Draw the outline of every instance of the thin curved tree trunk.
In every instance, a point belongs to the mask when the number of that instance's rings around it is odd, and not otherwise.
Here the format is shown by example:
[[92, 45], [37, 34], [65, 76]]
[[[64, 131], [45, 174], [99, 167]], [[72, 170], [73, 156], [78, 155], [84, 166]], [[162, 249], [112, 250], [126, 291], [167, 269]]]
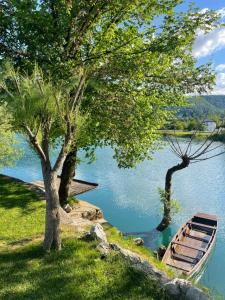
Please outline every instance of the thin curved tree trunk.
[[165, 190], [164, 209], [163, 218], [159, 225], [157, 226], [157, 230], [160, 231], [162, 231], [166, 229], [170, 224], [172, 220], [171, 213], [171, 206], [172, 182], [172, 178], [174, 173], [187, 167], [188, 167], [189, 163], [189, 161], [188, 157], [183, 157], [182, 159], [182, 163], [176, 165], [169, 169], [168, 169], [165, 180]]
[[70, 193], [71, 182], [72, 180], [75, 175], [75, 171], [77, 156], [77, 149], [76, 147], [72, 147], [74, 148], [68, 153], [64, 162], [61, 174], [61, 180], [59, 188], [59, 198], [60, 204], [62, 207], [66, 204], [67, 204]]
[[46, 198], [46, 216], [45, 229], [44, 246], [44, 250], [48, 252], [53, 248], [57, 250], [61, 250], [60, 224], [60, 214], [59, 210], [60, 206], [57, 185], [57, 174], [51, 170], [50, 163], [42, 162], [42, 169], [44, 181], [45, 190]]

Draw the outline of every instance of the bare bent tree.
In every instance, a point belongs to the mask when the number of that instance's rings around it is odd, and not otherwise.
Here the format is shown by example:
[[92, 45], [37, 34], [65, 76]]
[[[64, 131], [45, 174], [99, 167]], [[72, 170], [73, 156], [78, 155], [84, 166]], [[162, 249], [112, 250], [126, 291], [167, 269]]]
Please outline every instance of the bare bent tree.
[[168, 227], [172, 220], [171, 213], [171, 205], [172, 183], [172, 178], [174, 173], [187, 167], [191, 164], [201, 162], [215, 157], [221, 155], [225, 153], [224, 146], [223, 144], [215, 144], [215, 140], [214, 138], [219, 132], [218, 128], [208, 135], [208, 136], [201, 144], [199, 147], [193, 149], [193, 142], [198, 132], [194, 132], [193, 134], [185, 145], [186, 146], [181, 146], [177, 138], [172, 138], [167, 135], [166, 138], [172, 151], [181, 161], [180, 163], [168, 169], [165, 179], [165, 190], [163, 202], [163, 217], [161, 223], [157, 227], [157, 231], [162, 231]]

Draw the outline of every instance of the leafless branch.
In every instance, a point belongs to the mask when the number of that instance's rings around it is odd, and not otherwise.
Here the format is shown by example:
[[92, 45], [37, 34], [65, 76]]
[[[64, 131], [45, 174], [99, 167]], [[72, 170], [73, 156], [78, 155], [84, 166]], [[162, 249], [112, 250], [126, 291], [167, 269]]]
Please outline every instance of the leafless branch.
[[190, 137], [190, 141], [187, 144], [186, 151], [185, 149], [184, 155], [179, 144], [179, 140], [175, 137], [176, 142], [176, 146], [172, 139], [167, 136], [167, 140], [173, 153], [177, 156], [183, 160], [183, 159], [187, 160], [191, 163], [195, 163], [206, 160], [216, 157], [225, 153], [225, 151], [222, 151], [208, 157], [203, 156], [207, 154], [214, 151], [224, 146], [222, 145], [212, 146], [215, 141], [213, 139], [211, 140], [208, 139], [212, 138], [216, 131], [215, 129], [211, 134], [207, 136], [206, 140], [202, 143], [200, 147], [198, 147], [191, 155], [191, 148], [193, 140], [197, 133], [197, 131]]
[[209, 134], [201, 146], [193, 153], [192, 154], [190, 157], [192, 157], [200, 151], [206, 144], [215, 133], [217, 129], [216, 129], [210, 134]]
[[[191, 145], [193, 140], [196, 136], [197, 131], [195, 131], [193, 135], [191, 137], [185, 152], [185, 155], [188, 155], [188, 151], [190, 147], [191, 149]], [[190, 148], [189, 155], [191, 150]]]
[[181, 154], [182, 157], [184, 155], [179, 143], [177, 139], [177, 137], [175, 133], [175, 129], [174, 131], [175, 139]]
[[209, 157], [204, 158], [200, 159], [196, 159], [192, 162], [190, 163], [195, 163], [207, 160], [221, 155], [225, 153], [225, 151], [218, 153]]
[[174, 143], [172, 139], [168, 137], [170, 136], [167, 136], [167, 138], [173, 146], [175, 150], [179, 156], [180, 157], [182, 157], [182, 153], [180, 151], [179, 153], [179, 148], [178, 150]]
[[180, 154], [174, 146], [171, 141], [167, 136], [166, 139], [169, 144], [171, 149], [174, 153], [176, 156], [180, 158], [181, 157]]

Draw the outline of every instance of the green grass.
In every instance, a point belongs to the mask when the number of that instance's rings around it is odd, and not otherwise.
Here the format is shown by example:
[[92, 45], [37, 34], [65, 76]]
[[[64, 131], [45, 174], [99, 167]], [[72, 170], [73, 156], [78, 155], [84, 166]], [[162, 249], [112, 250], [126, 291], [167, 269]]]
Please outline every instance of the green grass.
[[68, 202], [69, 205], [71, 206], [75, 204], [78, 204], [79, 202], [79, 200], [77, 198], [73, 197], [69, 197]]
[[[176, 131], [172, 130], [159, 130], [158, 133], [164, 135], [168, 135], [180, 137], [190, 137], [194, 134], [196, 133], [194, 131], [190, 131], [174, 130]], [[198, 139], [202, 139], [206, 138], [211, 134], [208, 132], [199, 132], [197, 133], [195, 138]]]
[[104, 225], [104, 229], [107, 235], [107, 238], [110, 243], [115, 243], [126, 249], [128, 249], [138, 254], [144, 259], [166, 273], [168, 277], [173, 278], [175, 274], [175, 272], [170, 269], [164, 264], [160, 261], [156, 259], [152, 251], [149, 249], [145, 247], [141, 247], [136, 245], [133, 240], [133, 237], [129, 236], [125, 238], [123, 238], [121, 233], [114, 227], [109, 224], [105, 224], [107, 225]]
[[131, 269], [129, 265], [117, 255], [112, 256], [105, 260], [100, 259], [94, 243], [88, 243], [75, 239], [64, 240], [64, 245], [63, 250], [59, 253], [55, 252], [44, 256], [42, 250], [40, 243], [34, 243], [31, 245], [27, 245], [10, 252], [1, 252], [0, 257], [0, 299], [47, 299], [132, 299], [167, 299], [155, 281], [151, 281], [142, 274]]
[[[96, 248], [96, 242], [86, 242], [78, 239], [74, 232], [63, 232], [63, 246], [62, 251], [58, 252], [51, 251], [51, 254], [44, 254], [41, 240], [44, 228], [44, 202], [38, 199], [36, 195], [20, 184], [13, 182], [0, 176], [0, 256], [0, 299], [8, 300], [33, 299], [37, 300], [66, 299], [82, 300], [91, 299], [107, 300], [110, 299], [122, 299], [126, 300], [147, 299], [168, 299], [156, 281], [147, 277], [141, 273], [133, 270], [119, 255], [114, 254], [103, 260], [100, 259], [100, 255]], [[135, 250], [148, 259], [153, 259], [151, 253], [143, 247], [136, 247], [131, 239], [123, 240], [118, 232], [115, 228], [109, 227], [106, 229], [108, 237], [111, 242], [117, 242], [131, 250]]]
[[197, 132], [192, 131], [170, 130], [159, 130], [158, 133], [165, 136], [166, 135], [174, 136], [180, 138], [191, 138], [195, 133], [195, 140], [204, 140], [208, 138], [209, 136], [209, 139], [214, 141], [217, 142], [225, 142], [225, 134], [223, 130], [221, 133], [217, 133], [212, 135], [211, 136], [212, 132], [202, 132], [200, 131], [196, 133]]
[[0, 246], [2, 243], [7, 244], [14, 243], [18, 240], [28, 239], [36, 237], [41, 235], [44, 231], [45, 203], [39, 200], [36, 194], [35, 194], [19, 183], [12, 182], [8, 179], [4, 177], [0, 176]]

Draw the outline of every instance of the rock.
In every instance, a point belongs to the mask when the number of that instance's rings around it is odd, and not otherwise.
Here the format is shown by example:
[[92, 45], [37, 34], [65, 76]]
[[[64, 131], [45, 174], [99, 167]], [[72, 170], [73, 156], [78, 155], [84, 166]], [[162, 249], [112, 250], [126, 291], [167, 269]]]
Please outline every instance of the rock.
[[105, 242], [101, 242], [101, 243], [97, 245], [96, 249], [99, 251], [100, 251], [101, 254], [101, 258], [106, 258], [109, 254], [111, 250], [111, 248], [110, 244], [109, 244]]
[[144, 273], [148, 276], [156, 278], [163, 284], [167, 283], [169, 281], [163, 272], [160, 271], [153, 266], [147, 261], [143, 260], [139, 255], [129, 250], [124, 249], [119, 246], [120, 245], [114, 244], [110, 244], [111, 249], [115, 251], [117, 251], [130, 263], [132, 267]]
[[130, 261], [133, 264], [137, 264], [141, 262], [141, 259], [139, 255], [129, 250], [123, 249], [121, 247], [119, 251], [120, 253], [125, 259]]
[[136, 238], [135, 237], [134, 242], [137, 246], [141, 246], [144, 245], [144, 240], [143, 239], [139, 237], [140, 238]]
[[175, 299], [192, 300], [207, 300], [212, 299], [207, 295], [203, 292], [203, 291], [196, 287], [192, 286], [190, 282], [186, 280], [176, 278], [171, 281], [165, 284], [164, 286], [168, 293], [169, 294]]
[[119, 245], [110, 243], [110, 246], [112, 250], [116, 251], [120, 251], [122, 249]]
[[82, 217], [89, 220], [95, 220], [103, 218], [103, 214], [100, 209], [93, 209], [83, 212], [82, 213]]
[[102, 219], [103, 217], [103, 212], [99, 209], [96, 210], [97, 219]]
[[97, 240], [96, 239], [101, 241], [107, 243], [107, 238], [103, 228], [98, 222], [97, 224], [92, 227], [90, 231], [90, 234], [93, 240]]
[[72, 210], [71, 206], [69, 204], [65, 204], [63, 207], [64, 210], [68, 213], [70, 213]]

